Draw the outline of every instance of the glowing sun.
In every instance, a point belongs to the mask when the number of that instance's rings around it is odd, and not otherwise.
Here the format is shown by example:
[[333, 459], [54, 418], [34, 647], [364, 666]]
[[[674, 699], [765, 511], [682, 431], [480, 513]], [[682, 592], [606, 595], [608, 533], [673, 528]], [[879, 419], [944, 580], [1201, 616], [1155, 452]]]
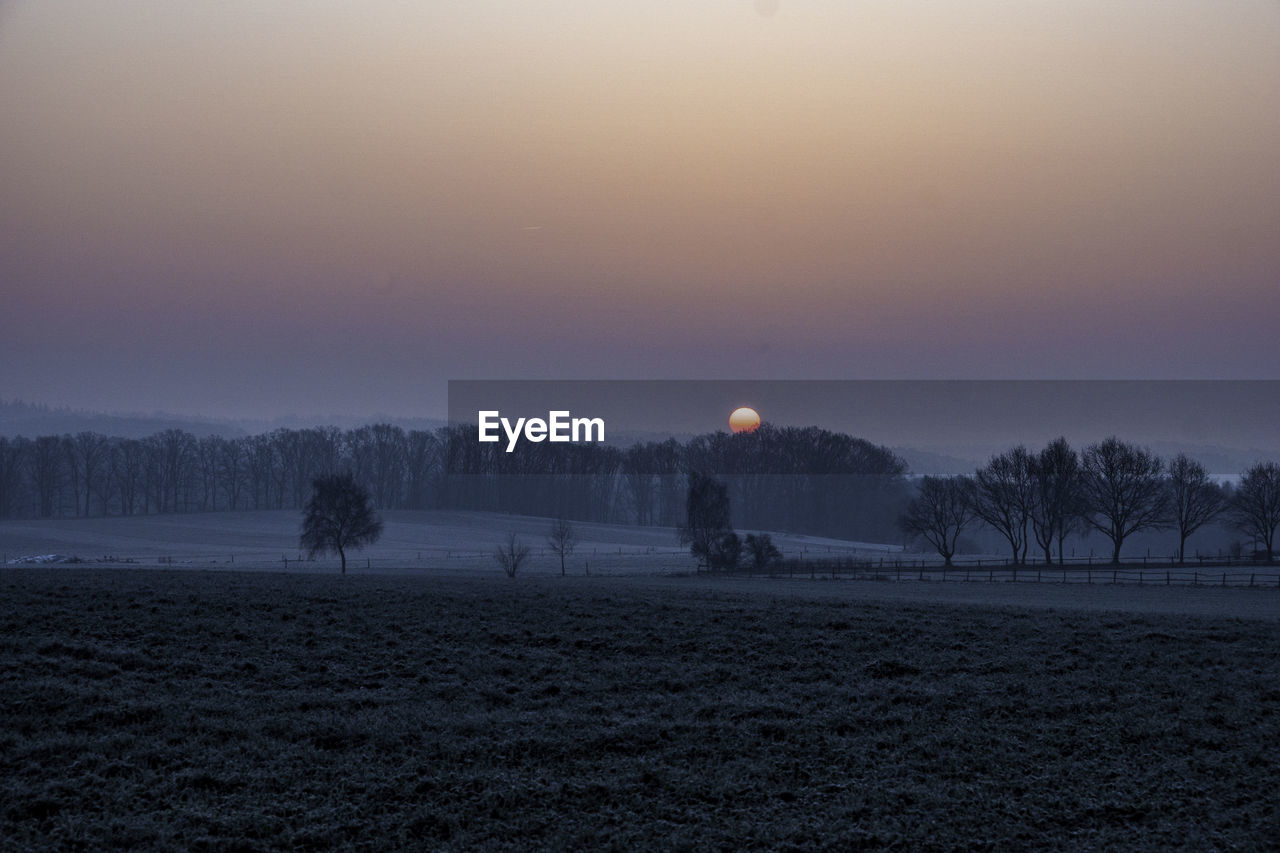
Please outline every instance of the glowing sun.
[[734, 410], [729, 417], [729, 424], [733, 433], [751, 432], [757, 429], [761, 423], [760, 415], [753, 409], [749, 407], [741, 407]]

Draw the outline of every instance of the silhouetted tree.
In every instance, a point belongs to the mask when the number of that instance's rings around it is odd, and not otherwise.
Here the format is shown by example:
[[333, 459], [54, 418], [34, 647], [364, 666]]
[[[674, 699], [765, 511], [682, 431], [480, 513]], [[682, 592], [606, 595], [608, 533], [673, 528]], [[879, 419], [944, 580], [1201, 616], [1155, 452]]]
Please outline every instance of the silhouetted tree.
[[218, 461], [218, 473], [219, 481], [229, 509], [234, 510], [241, 508], [241, 493], [245, 478], [246, 460], [246, 442], [241, 439], [230, 439], [221, 443]]
[[358, 484], [349, 473], [318, 477], [314, 480], [312, 495], [306, 506], [300, 543], [310, 556], [327, 553], [337, 553], [341, 560], [341, 571], [345, 576], [346, 564], [346, 550], [374, 543], [382, 533], [383, 525], [373, 510], [369, 493], [364, 487]]
[[10, 440], [0, 435], [0, 518], [14, 517], [23, 483], [23, 475], [26, 464], [26, 457], [29, 441], [21, 436]]
[[732, 571], [740, 565], [742, 550], [742, 540], [736, 532], [729, 530], [715, 541], [708, 562], [711, 569], [719, 571]]
[[226, 440], [219, 436], [211, 435], [198, 439], [196, 446], [196, 456], [200, 487], [200, 509], [216, 511], [218, 507], [217, 495], [218, 491], [218, 465], [221, 446]]
[[710, 568], [720, 561], [722, 542], [726, 534], [732, 532], [730, 517], [730, 504], [725, 483], [694, 470], [689, 475], [685, 521], [677, 530], [680, 543], [689, 546], [693, 557]]
[[39, 517], [50, 518], [59, 513], [61, 490], [64, 480], [62, 444], [57, 436], [42, 436], [35, 439], [32, 448], [31, 460]]
[[1067, 535], [1077, 523], [1082, 508], [1081, 477], [1079, 457], [1064, 438], [1060, 436], [1029, 460], [1032, 485], [1032, 498], [1030, 518], [1033, 535], [1043, 550], [1046, 564], [1051, 563], [1051, 545], [1057, 543], [1060, 564], [1065, 562], [1063, 543]]
[[145, 474], [146, 453], [142, 440], [136, 439], [124, 439], [112, 451], [110, 464], [111, 476], [117, 491], [121, 514], [129, 517], [139, 512], [146, 513]]
[[1185, 563], [1185, 546], [1187, 538], [1197, 530], [1220, 515], [1225, 507], [1225, 497], [1221, 489], [1210, 479], [1204, 466], [1181, 452], [1170, 461], [1168, 478], [1170, 511], [1179, 536], [1178, 563]]
[[553, 523], [547, 539], [548, 547], [559, 557], [562, 576], [566, 573], [565, 564], [566, 558], [573, 553], [577, 544], [576, 534], [571, 524], [565, 518], [558, 518]]
[[1231, 501], [1231, 515], [1236, 527], [1246, 534], [1262, 542], [1268, 563], [1274, 560], [1274, 541], [1277, 528], [1280, 524], [1280, 465], [1274, 462], [1259, 462], [1245, 471]]
[[1010, 544], [1013, 564], [1024, 563], [1029, 542], [1027, 530], [1034, 499], [1031, 457], [1026, 448], [1020, 445], [1011, 450], [992, 457], [987, 465], [976, 472], [975, 479], [976, 484], [974, 512], [981, 520], [1001, 534]]
[[909, 503], [906, 511], [899, 520], [899, 526], [909, 534], [921, 536], [937, 550], [947, 566], [951, 566], [960, 532], [975, 519], [976, 486], [968, 476], [944, 477], [924, 476], [920, 482], [919, 492]]
[[504, 543], [495, 550], [494, 557], [508, 577], [514, 577], [520, 566], [530, 553], [530, 548], [519, 540], [515, 532], [510, 532]]
[[1168, 492], [1162, 478], [1162, 463], [1158, 456], [1146, 450], [1124, 442], [1113, 436], [1098, 444], [1090, 445], [1082, 455], [1083, 491], [1088, 512], [1086, 517], [1089, 524], [1109, 538], [1113, 544], [1112, 563], [1119, 564], [1123, 541], [1132, 534], [1145, 529], [1157, 529], [1165, 525], [1168, 514]]
[[750, 556], [753, 568], [757, 570], [762, 570], [781, 560], [782, 554], [772, 541], [770, 534], [765, 533], [759, 534], [747, 534], [745, 538], [746, 551]]

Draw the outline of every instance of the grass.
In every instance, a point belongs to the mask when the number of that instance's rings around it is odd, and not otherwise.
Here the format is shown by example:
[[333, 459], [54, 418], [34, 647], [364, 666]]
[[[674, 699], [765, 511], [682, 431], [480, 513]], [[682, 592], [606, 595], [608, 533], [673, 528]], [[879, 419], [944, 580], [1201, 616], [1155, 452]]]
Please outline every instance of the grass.
[[359, 577], [110, 570], [24, 569], [0, 573], [0, 844], [5, 847], [250, 849], [297, 848], [833, 849], [903, 847], [916, 849], [1123, 848], [1273, 849], [1280, 840], [1280, 625], [1275, 622], [774, 597], [616, 579]]

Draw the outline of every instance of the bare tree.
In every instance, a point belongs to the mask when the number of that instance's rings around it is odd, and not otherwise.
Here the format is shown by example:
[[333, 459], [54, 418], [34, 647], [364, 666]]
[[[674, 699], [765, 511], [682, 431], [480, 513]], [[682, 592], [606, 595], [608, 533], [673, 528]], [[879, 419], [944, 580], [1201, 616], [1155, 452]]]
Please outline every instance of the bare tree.
[[1010, 543], [1013, 564], [1025, 563], [1029, 540], [1027, 529], [1033, 503], [1033, 489], [1031, 457], [1025, 446], [1019, 445], [1011, 450], [993, 457], [987, 465], [976, 472], [976, 498], [973, 511], [981, 520], [1001, 534]]
[[64, 435], [62, 439], [69, 485], [72, 493], [75, 515], [79, 517], [90, 515], [93, 495], [101, 492], [101, 481], [107, 454], [108, 439], [97, 433], [82, 430], [74, 436]]
[[1081, 504], [1081, 477], [1079, 457], [1063, 436], [1053, 441], [1035, 456], [1031, 458], [1032, 498], [1030, 517], [1032, 531], [1038, 545], [1043, 549], [1046, 565], [1052, 561], [1052, 545], [1057, 544], [1060, 564], [1064, 563], [1063, 542], [1074, 525]]
[[733, 532], [730, 520], [730, 505], [726, 483], [693, 470], [689, 475], [685, 522], [677, 528], [680, 544], [689, 545], [692, 556], [709, 568], [719, 568], [722, 561], [726, 536]]
[[200, 488], [200, 510], [216, 511], [218, 507], [217, 495], [218, 489], [218, 465], [221, 446], [226, 440], [216, 435], [208, 435], [197, 440], [195, 450], [197, 471]]
[[1259, 462], [1245, 471], [1231, 501], [1231, 515], [1237, 528], [1263, 543], [1267, 562], [1273, 562], [1276, 529], [1280, 524], [1280, 465], [1274, 462]]
[[562, 517], [554, 521], [550, 530], [547, 541], [549, 548], [559, 557], [562, 577], [566, 574], [565, 562], [567, 557], [572, 554], [577, 545], [577, 538], [573, 527], [567, 520]]
[[920, 483], [919, 493], [911, 501], [898, 523], [905, 532], [925, 538], [938, 552], [947, 566], [951, 565], [960, 533], [975, 519], [976, 487], [969, 477], [942, 477], [924, 476]]
[[494, 557], [508, 577], [514, 577], [522, 563], [530, 555], [530, 548], [519, 540], [515, 532], [510, 532], [504, 543], [495, 550]]
[[218, 472], [223, 492], [226, 496], [228, 509], [235, 510], [240, 508], [240, 496], [244, 480], [246, 456], [246, 441], [242, 439], [228, 439], [221, 444], [218, 465]]
[[23, 472], [25, 468], [28, 440], [20, 437], [12, 440], [0, 435], [0, 518], [9, 518], [13, 516], [18, 505], [18, 500], [23, 480]]
[[341, 560], [341, 571], [345, 576], [347, 548], [358, 548], [376, 541], [382, 533], [383, 525], [373, 510], [369, 493], [349, 473], [319, 477], [313, 481], [313, 493], [306, 507], [300, 541], [301, 547], [307, 550], [309, 556], [326, 553], [337, 553]]
[[1165, 525], [1168, 514], [1168, 493], [1162, 477], [1162, 463], [1158, 456], [1145, 449], [1123, 442], [1113, 436], [1086, 448], [1082, 457], [1083, 491], [1088, 512], [1086, 517], [1089, 524], [1110, 539], [1113, 544], [1112, 562], [1119, 564], [1122, 544], [1130, 534], [1147, 529], [1157, 529]]
[[111, 457], [111, 474], [116, 486], [122, 515], [130, 516], [139, 512], [146, 513], [146, 496], [144, 483], [147, 452], [142, 441], [137, 439], [125, 439], [114, 448]]
[[745, 547], [751, 558], [753, 568], [760, 571], [783, 559], [780, 551], [772, 541], [770, 534], [765, 533], [759, 534], [747, 534], [745, 538]]
[[1172, 518], [1178, 529], [1179, 541], [1178, 558], [1180, 564], [1185, 562], [1185, 547], [1187, 538], [1201, 527], [1217, 518], [1225, 509], [1225, 497], [1221, 489], [1210, 479], [1204, 466], [1181, 452], [1170, 461], [1168, 468], [1169, 499]]
[[60, 439], [55, 436], [42, 436], [36, 438], [32, 445], [31, 464], [37, 502], [39, 518], [51, 518], [60, 513], [61, 493], [64, 477], [62, 445]]

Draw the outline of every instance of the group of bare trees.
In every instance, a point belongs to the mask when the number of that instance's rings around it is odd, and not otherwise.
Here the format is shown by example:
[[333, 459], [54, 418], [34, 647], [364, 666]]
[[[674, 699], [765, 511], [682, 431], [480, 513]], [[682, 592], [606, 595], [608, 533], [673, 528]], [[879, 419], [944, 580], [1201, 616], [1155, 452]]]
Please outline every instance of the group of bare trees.
[[348, 470], [369, 491], [379, 506], [386, 508], [424, 508], [432, 504], [434, 483], [441, 466], [440, 438], [437, 434], [381, 424], [345, 431], [329, 427], [297, 430], [285, 429], [248, 437], [195, 436], [174, 428], [140, 439], [108, 437], [92, 432], [55, 436], [0, 438], [0, 518], [117, 515], [226, 510], [301, 508], [309, 497], [314, 478]]
[[1167, 462], [1148, 450], [1112, 437], [1077, 452], [1061, 437], [1036, 454], [1021, 446], [995, 456], [972, 476], [923, 477], [899, 524], [906, 532], [926, 540], [950, 566], [962, 532], [973, 525], [983, 524], [1006, 540], [1013, 564], [1025, 563], [1033, 539], [1049, 564], [1055, 551], [1060, 563], [1065, 561], [1064, 543], [1069, 534], [1096, 531], [1112, 542], [1112, 562], [1119, 562], [1124, 541], [1140, 531], [1170, 529], [1177, 534], [1179, 561], [1185, 561], [1187, 539], [1210, 522], [1226, 522], [1262, 544], [1262, 555], [1270, 562], [1274, 556], [1274, 537], [1280, 521], [1280, 464], [1262, 461], [1248, 468], [1235, 486], [1215, 484], [1202, 464], [1181, 453]]
[[[546, 546], [559, 560], [561, 577], [567, 575], [566, 562], [577, 548], [578, 540], [576, 530], [568, 520], [561, 517], [554, 520], [547, 535]], [[514, 578], [525, 561], [532, 554], [532, 548], [521, 541], [517, 533], [509, 532], [501, 544], [497, 546], [493, 554], [495, 560], [506, 575]]]

